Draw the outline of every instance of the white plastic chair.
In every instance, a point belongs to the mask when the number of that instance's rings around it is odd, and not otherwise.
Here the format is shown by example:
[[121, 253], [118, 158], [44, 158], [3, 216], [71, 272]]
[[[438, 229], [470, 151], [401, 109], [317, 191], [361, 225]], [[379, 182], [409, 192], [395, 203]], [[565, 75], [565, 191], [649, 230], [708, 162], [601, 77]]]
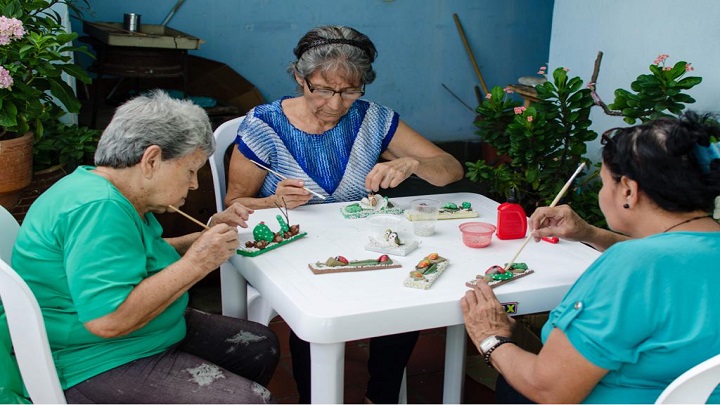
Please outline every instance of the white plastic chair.
[[42, 314], [35, 296], [21, 277], [12, 269], [8, 263], [19, 227], [17, 222], [8, 211], [0, 207], [0, 242], [0, 297], [5, 312], [12, 343], [24, 385], [33, 403], [50, 403], [65, 404], [66, 400], [61, 387], [51, 352]]
[[0, 206], [0, 229], [3, 231], [0, 231], [0, 259], [4, 259], [7, 263], [11, 263], [11, 255], [15, 240], [20, 227], [18, 223], [15, 219], [4, 207]]
[[[222, 311], [223, 315], [246, 319], [267, 325], [277, 314], [267, 301], [263, 299], [259, 292], [244, 280], [243, 276], [239, 273], [231, 263], [225, 262], [220, 266], [221, 278]], [[225, 156], [228, 148], [235, 140], [238, 128], [245, 116], [242, 116], [222, 123], [214, 132], [216, 143], [216, 148], [214, 153], [209, 159], [216, 201], [216, 209], [218, 213], [226, 208], [224, 202], [227, 187], [226, 178]]]
[[705, 404], [710, 396], [720, 383], [720, 354], [708, 359], [693, 367], [679, 376], [669, 385], [664, 390], [654, 404]]

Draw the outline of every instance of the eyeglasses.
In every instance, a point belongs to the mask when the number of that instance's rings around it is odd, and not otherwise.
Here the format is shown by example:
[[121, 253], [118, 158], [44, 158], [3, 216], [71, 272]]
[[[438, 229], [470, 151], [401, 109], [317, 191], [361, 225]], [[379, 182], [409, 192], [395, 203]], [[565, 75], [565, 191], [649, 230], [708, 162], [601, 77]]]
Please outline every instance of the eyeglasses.
[[331, 99], [335, 94], [339, 94], [343, 100], [357, 100], [365, 94], [365, 88], [364, 83], [360, 90], [356, 89], [349, 89], [338, 91], [332, 89], [322, 88], [318, 88], [310, 83], [306, 78], [305, 82], [309, 90], [312, 94], [316, 95], [321, 98], [326, 99]]

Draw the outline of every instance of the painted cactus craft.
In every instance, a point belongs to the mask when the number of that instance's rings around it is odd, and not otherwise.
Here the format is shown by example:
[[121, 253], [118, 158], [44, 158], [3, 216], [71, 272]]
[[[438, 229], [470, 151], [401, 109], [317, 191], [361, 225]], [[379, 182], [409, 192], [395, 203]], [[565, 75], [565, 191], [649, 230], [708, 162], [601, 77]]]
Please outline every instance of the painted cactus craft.
[[466, 282], [466, 286], [473, 288], [478, 280], [482, 279], [492, 288], [525, 276], [533, 273], [534, 271], [528, 268], [527, 264], [523, 263], [513, 263], [508, 270], [498, 265], [494, 265], [487, 269], [484, 275], [477, 275], [475, 280], [473, 280]]
[[287, 213], [287, 209], [279, 209], [283, 215], [275, 215], [280, 228], [279, 232], [273, 232], [267, 224], [263, 221], [256, 225], [253, 229], [253, 240], [245, 242], [236, 252], [241, 255], [254, 257], [271, 250], [301, 238], [307, 234], [306, 232], [300, 232], [300, 224], [289, 225], [289, 218]]

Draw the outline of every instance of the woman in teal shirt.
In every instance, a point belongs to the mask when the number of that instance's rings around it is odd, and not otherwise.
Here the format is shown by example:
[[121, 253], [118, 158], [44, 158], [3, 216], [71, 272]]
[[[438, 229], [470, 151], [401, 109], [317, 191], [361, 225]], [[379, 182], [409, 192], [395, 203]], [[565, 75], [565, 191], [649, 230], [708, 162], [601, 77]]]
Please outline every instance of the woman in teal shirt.
[[[468, 333], [490, 365], [496, 368], [511, 387], [525, 397], [513, 398], [514, 403], [524, 400], [557, 403], [653, 403], [664, 389], [683, 372], [720, 352], [720, 342], [716, 337], [720, 324], [720, 297], [715, 290], [720, 281], [717, 265], [720, 260], [720, 225], [712, 217], [715, 197], [720, 195], [720, 165], [714, 164], [707, 171], [699, 164], [694, 151], [720, 136], [720, 129], [708, 122], [709, 118], [687, 113], [683, 118], [662, 118], [634, 127], [609, 130], [603, 137], [600, 206], [611, 229], [630, 238], [591, 237], [599, 246], [613, 245], [585, 271], [551, 314], [542, 332], [543, 347], [536, 355], [513, 344], [513, 321], [505, 314], [490, 288], [483, 282], [466, 294], [461, 303]], [[547, 217], [552, 226], [565, 227], [559, 219], [574, 220], [572, 214], [563, 217]], [[542, 222], [544, 218], [533, 215], [535, 225]], [[542, 211], [550, 216], [559, 212]]]
[[95, 156], [96, 166], [82, 166], [41, 195], [31, 207], [18, 234], [12, 258], [13, 266], [33, 290], [42, 310], [56, 367], [68, 402], [153, 403], [260, 403], [273, 401], [267, 386], [279, 359], [278, 337], [263, 325], [189, 309], [187, 290], [235, 253], [238, 243], [237, 225], [244, 227], [251, 211], [238, 203], [213, 216], [208, 230], [174, 238], [162, 238], [162, 229], [154, 215], [184, 204], [188, 191], [198, 188], [197, 173], [215, 147], [210, 123], [204, 110], [188, 101], [175, 100], [160, 91], [133, 99], [119, 107], [101, 138]]

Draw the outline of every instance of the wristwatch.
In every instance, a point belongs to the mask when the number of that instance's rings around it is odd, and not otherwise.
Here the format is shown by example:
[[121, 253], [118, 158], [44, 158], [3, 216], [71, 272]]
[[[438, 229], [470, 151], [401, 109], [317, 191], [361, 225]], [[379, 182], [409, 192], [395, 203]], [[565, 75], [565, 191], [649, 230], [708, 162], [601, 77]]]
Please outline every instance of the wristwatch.
[[515, 343], [511, 339], [506, 337], [500, 336], [490, 336], [482, 340], [479, 348], [484, 357], [486, 362], [489, 367], [493, 368], [493, 367], [490, 361], [490, 354], [500, 346], [506, 343]]

